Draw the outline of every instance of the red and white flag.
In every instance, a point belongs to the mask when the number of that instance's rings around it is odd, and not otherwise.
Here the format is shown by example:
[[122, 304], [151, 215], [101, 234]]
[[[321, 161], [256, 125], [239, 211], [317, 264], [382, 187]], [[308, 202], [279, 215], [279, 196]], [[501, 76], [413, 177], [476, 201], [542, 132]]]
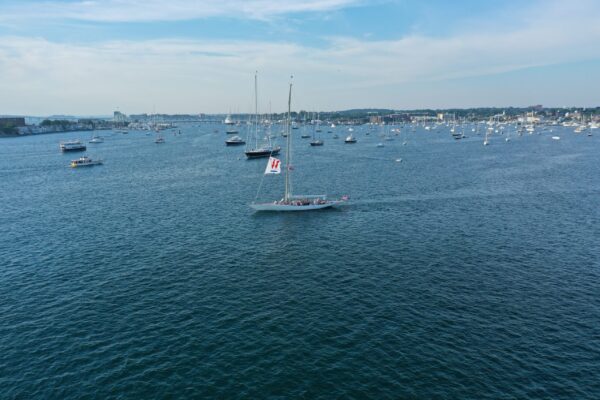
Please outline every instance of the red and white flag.
[[281, 162], [278, 158], [270, 157], [266, 168], [264, 174], [280, 174], [281, 170]]

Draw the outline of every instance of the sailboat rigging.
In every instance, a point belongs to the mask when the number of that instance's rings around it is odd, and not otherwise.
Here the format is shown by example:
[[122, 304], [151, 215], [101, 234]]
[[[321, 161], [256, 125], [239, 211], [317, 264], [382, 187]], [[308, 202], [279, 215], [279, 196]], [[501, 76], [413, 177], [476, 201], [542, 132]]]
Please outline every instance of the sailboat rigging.
[[255, 87], [255, 112], [253, 125], [250, 129], [246, 147], [245, 154], [248, 159], [263, 158], [269, 157], [273, 155], [277, 155], [280, 151], [280, 146], [272, 146], [270, 135], [267, 135], [266, 139], [266, 143], [259, 144], [259, 125], [258, 106], [257, 83], [257, 73], [255, 73], [255, 81], [254, 79]]
[[[253, 202], [250, 206], [257, 211], [306, 211], [327, 208], [335, 206], [349, 199], [346, 195], [339, 200], [329, 200], [326, 195], [296, 195], [292, 194], [291, 174], [292, 170], [291, 159], [291, 143], [292, 137], [290, 129], [292, 129], [291, 118], [291, 107], [292, 83], [290, 82], [289, 86], [288, 107], [287, 124], [286, 128], [288, 134], [286, 140], [285, 163], [284, 196], [281, 200], [268, 203], [259, 203]], [[280, 160], [270, 156], [265, 174], [280, 173]]]

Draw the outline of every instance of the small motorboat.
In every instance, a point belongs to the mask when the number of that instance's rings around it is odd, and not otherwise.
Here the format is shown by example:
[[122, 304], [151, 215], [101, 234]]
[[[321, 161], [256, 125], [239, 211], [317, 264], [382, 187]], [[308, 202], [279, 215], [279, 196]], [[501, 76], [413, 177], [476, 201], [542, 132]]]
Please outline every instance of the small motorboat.
[[104, 164], [102, 160], [93, 160], [87, 156], [83, 156], [78, 159], [74, 160], [71, 161], [70, 165], [72, 168], [83, 167], [98, 165]]
[[241, 145], [245, 144], [245, 142], [240, 136], [236, 135], [226, 140], [225, 142], [227, 146], [234, 146]]
[[86, 150], [86, 146], [78, 140], [72, 140], [74, 141], [61, 142], [60, 144], [60, 148], [62, 152], [77, 151], [84, 151]]
[[356, 143], [357, 141], [352, 134], [351, 134], [347, 136], [345, 140], [345, 143]]

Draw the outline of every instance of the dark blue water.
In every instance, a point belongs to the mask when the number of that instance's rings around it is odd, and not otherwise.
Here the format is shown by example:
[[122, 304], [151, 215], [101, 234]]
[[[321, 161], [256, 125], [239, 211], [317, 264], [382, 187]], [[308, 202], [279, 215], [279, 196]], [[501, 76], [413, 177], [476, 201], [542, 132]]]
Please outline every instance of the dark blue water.
[[[157, 145], [142, 132], [109, 136], [103, 144], [89, 145], [88, 155], [104, 158], [105, 166], [73, 170], [66, 165], [75, 155], [61, 155], [57, 142], [69, 138], [89, 139], [89, 132], [0, 139], [0, 398], [44, 399], [109, 398], [373, 398], [600, 399], [600, 133], [590, 138], [561, 128], [538, 135], [514, 136], [509, 143], [497, 136], [485, 148], [479, 135], [455, 143], [447, 131], [412, 131], [378, 149], [375, 145], [380, 139], [357, 128], [358, 144], [346, 145], [325, 135], [325, 147], [312, 149], [303, 139], [295, 140], [294, 191], [352, 196], [351, 205], [337, 210], [295, 214], [254, 214], [248, 206], [255, 196], [266, 162], [244, 160], [241, 148], [224, 147], [224, 127], [186, 125], [179, 136], [166, 135], [167, 144]], [[282, 176], [266, 176], [260, 198], [267, 201], [282, 197]]]

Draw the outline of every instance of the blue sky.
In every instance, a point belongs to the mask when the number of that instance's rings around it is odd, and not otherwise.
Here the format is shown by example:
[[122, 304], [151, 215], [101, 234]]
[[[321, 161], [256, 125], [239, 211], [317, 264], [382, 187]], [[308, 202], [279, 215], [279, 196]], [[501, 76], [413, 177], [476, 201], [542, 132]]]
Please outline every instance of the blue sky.
[[282, 111], [285, 107], [286, 83], [293, 73], [295, 84], [294, 108], [329, 110], [366, 107], [409, 108], [431, 108], [544, 104], [550, 106], [598, 106], [600, 83], [600, 3], [592, 0], [545, 1], [339, 0], [207, 0], [201, 1], [185, 0], [1, 0], [0, 5], [0, 89], [0, 114], [107, 114], [117, 108], [127, 113], [148, 112], [247, 112], [252, 110], [254, 70], [259, 72], [260, 110]]

